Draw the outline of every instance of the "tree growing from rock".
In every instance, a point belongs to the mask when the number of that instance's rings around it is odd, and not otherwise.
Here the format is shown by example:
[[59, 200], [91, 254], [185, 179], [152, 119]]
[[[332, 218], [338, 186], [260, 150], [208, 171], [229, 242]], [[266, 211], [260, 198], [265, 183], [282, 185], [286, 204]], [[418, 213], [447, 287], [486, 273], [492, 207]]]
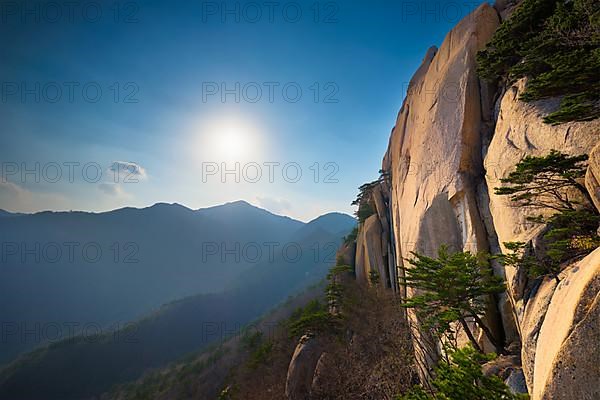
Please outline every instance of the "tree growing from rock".
[[530, 245], [522, 242], [508, 242], [504, 243], [509, 253], [500, 256], [500, 260], [506, 265], [525, 268], [532, 277], [550, 275], [557, 279], [564, 262], [587, 254], [600, 244], [600, 238], [596, 231], [600, 220], [600, 216], [594, 206], [591, 197], [586, 188], [581, 182], [585, 175], [587, 155], [570, 156], [552, 149], [548, 155], [539, 157], [528, 156], [518, 163], [510, 174], [500, 181], [506, 186], [495, 188], [495, 194], [509, 196], [514, 205], [553, 210], [553, 214], [545, 217], [541, 215], [529, 218], [530, 221], [546, 225], [547, 229], [542, 236], [546, 247], [545, 255], [537, 259], [527, 251]]
[[460, 252], [450, 253], [447, 247], [443, 246], [439, 249], [437, 258], [432, 258], [413, 252], [413, 258], [407, 260], [411, 266], [404, 269], [404, 277], [400, 278], [403, 284], [417, 290], [416, 295], [403, 301], [404, 307], [413, 309], [426, 328], [431, 329], [441, 337], [453, 335], [453, 323], [458, 321], [475, 349], [482, 351], [467, 321], [472, 320], [481, 328], [490, 341], [500, 352], [504, 352], [503, 346], [499, 338], [495, 337], [480, 316], [486, 312], [486, 297], [504, 292], [505, 286], [501, 278], [493, 275], [490, 265], [490, 255], [482, 253], [474, 255], [469, 252]]
[[361, 224], [370, 216], [375, 213], [375, 208], [372, 203], [372, 191], [376, 186], [380, 184], [381, 179], [364, 184], [359, 187], [359, 192], [356, 199], [350, 204], [354, 206], [359, 206], [355, 214], [355, 215]]
[[[521, 160], [507, 177], [500, 180], [505, 186], [495, 188], [495, 193], [499, 195], [507, 195], [519, 206], [545, 208], [553, 209], [558, 212], [574, 211], [583, 205], [581, 200], [585, 200], [588, 204], [593, 204], [591, 197], [584, 186], [580, 181], [585, 175], [587, 167], [585, 163], [588, 159], [587, 155], [570, 156], [552, 149], [548, 155], [539, 157], [527, 156]], [[577, 192], [580, 196], [573, 196], [573, 190]]]
[[450, 355], [451, 363], [441, 362], [436, 369], [435, 377], [431, 382], [431, 390], [426, 390], [419, 386], [415, 387], [405, 395], [398, 397], [398, 400], [507, 400], [529, 399], [528, 395], [519, 395], [513, 394], [504, 382], [498, 376], [485, 376], [480, 365], [495, 358], [495, 354], [484, 355], [468, 346], [454, 351]]
[[491, 81], [501, 79], [509, 83], [524, 77], [528, 78], [525, 89], [520, 98], [525, 101], [532, 101], [552, 97], [561, 97], [561, 101], [557, 110], [545, 116], [544, 121], [551, 124], [557, 124], [569, 121], [579, 121], [592, 120], [600, 116], [600, 80], [597, 75], [600, 68], [600, 3], [596, 0], [523, 0], [508, 19], [503, 22], [485, 48], [478, 55], [478, 71], [481, 77]]

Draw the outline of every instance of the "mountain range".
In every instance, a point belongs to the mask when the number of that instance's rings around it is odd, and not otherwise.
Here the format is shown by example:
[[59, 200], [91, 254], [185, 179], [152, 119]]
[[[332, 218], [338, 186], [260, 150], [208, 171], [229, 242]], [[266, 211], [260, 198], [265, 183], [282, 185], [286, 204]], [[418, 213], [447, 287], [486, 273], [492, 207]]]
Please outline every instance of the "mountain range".
[[[282, 296], [286, 297], [295, 288], [302, 288], [305, 281], [319, 281], [326, 272], [320, 266], [332, 264], [337, 243], [356, 223], [349, 215], [332, 213], [307, 223], [274, 214], [241, 201], [214, 207], [195, 210], [176, 204], [159, 203], [147, 208], [124, 208], [104, 213], [70, 212], [42, 212], [34, 214], [14, 214], [0, 211], [2, 254], [0, 265], [0, 312], [3, 326], [0, 365], [11, 362], [20, 354], [46, 344], [72, 340], [79, 334], [86, 336], [100, 336], [125, 327], [127, 323], [150, 314], [164, 315], [163, 304], [186, 298], [179, 306], [171, 305], [170, 310], [194, 300], [207, 305], [214, 301], [232, 301], [231, 317], [238, 316], [244, 321], [254, 318]], [[246, 290], [252, 290], [246, 282], [253, 282], [260, 287], [265, 300], [244, 311], [229, 297], [241, 287], [240, 279]], [[272, 274], [272, 278], [285, 280], [297, 276], [284, 288], [277, 287], [281, 296], [276, 296], [266, 281], [260, 281], [276, 270], [282, 274]], [[303, 252], [298, 260], [292, 258], [299, 247]]]

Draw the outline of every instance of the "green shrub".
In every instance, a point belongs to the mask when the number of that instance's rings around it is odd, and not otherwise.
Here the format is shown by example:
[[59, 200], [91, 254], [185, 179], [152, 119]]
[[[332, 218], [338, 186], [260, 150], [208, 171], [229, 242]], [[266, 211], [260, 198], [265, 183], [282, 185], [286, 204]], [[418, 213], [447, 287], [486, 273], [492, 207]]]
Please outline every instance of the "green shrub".
[[263, 340], [263, 333], [259, 331], [252, 332], [249, 330], [245, 330], [241, 339], [242, 348], [245, 350], [252, 350], [256, 348]]
[[549, 97], [564, 96], [557, 111], [545, 116], [545, 122], [554, 124], [571, 121], [591, 120], [600, 117], [600, 2], [593, 0], [524, 0], [517, 8], [511, 17], [502, 23], [485, 49], [478, 54], [478, 71], [481, 77], [491, 81], [502, 79], [511, 82], [523, 77], [529, 78], [521, 99], [525, 101], [533, 101]]
[[524, 242], [504, 242], [504, 245], [507, 250], [506, 254], [501, 254], [496, 256], [503, 265], [525, 270], [529, 277], [534, 278], [544, 275], [554, 273], [554, 271], [531, 255], [532, 250], [528, 244]]
[[321, 306], [317, 309], [306, 309], [302, 311], [302, 314], [294, 319], [290, 319], [288, 323], [288, 330], [291, 337], [300, 337], [305, 334], [311, 334], [315, 335], [320, 333], [337, 334], [340, 324], [339, 318], [331, 314], [326, 306]]
[[600, 238], [597, 233], [596, 230], [600, 221], [600, 216], [585, 209], [579, 210], [565, 211], [555, 214], [545, 220], [549, 228], [543, 237], [547, 245], [547, 255], [551, 264], [557, 265], [572, 258], [582, 256], [587, 254], [600, 245]]
[[413, 308], [425, 327], [432, 329], [440, 336], [454, 335], [452, 323], [458, 320], [475, 348], [481, 351], [477, 342], [467, 323], [467, 319], [473, 319], [499, 351], [503, 351], [503, 346], [500, 339], [495, 337], [479, 316], [486, 312], [486, 296], [497, 294], [504, 291], [505, 287], [502, 279], [494, 275], [489, 264], [490, 256], [483, 253], [476, 255], [466, 252], [449, 253], [448, 249], [442, 245], [438, 252], [438, 258], [432, 258], [413, 252], [413, 259], [406, 260], [411, 264], [411, 268], [404, 268], [404, 277], [400, 278], [403, 284], [417, 290], [417, 295], [403, 300], [403, 306], [407, 308]]
[[357, 238], [358, 234], [358, 226], [355, 226], [352, 230], [348, 235], [344, 237], [344, 243], [345, 245], [349, 245], [355, 242]]
[[[566, 211], [574, 211], [577, 207], [591, 205], [592, 200], [584, 185], [580, 182], [585, 175], [587, 168], [585, 163], [588, 159], [587, 155], [570, 156], [552, 149], [546, 156], [526, 156], [517, 164], [512, 172], [506, 177], [500, 180], [505, 186], [494, 188], [496, 195], [508, 195], [517, 206], [528, 207], [549, 208], [559, 212]], [[578, 190], [580, 197], [575, 198], [568, 192], [572, 190]], [[582, 204], [583, 198], [587, 203]]]
[[600, 237], [595, 230], [600, 222], [599, 216], [586, 210], [578, 210], [576, 211], [564, 211], [547, 218], [539, 218], [538, 222], [547, 224], [548, 228], [542, 237], [546, 250], [542, 257], [537, 258], [523, 251], [527, 246], [524, 242], [504, 242], [509, 254], [499, 256], [500, 260], [505, 264], [525, 270], [530, 278], [537, 278], [546, 275], [557, 278], [566, 262], [582, 257], [588, 254], [600, 245]]
[[387, 175], [382, 174], [379, 179], [372, 182], [366, 183], [359, 187], [359, 193], [356, 198], [351, 204], [359, 207], [355, 213], [355, 216], [359, 219], [359, 223], [364, 223], [365, 220], [376, 212], [374, 205], [372, 203], [372, 192], [374, 188], [381, 184]]
[[361, 224], [364, 223], [367, 218], [374, 214], [375, 214], [375, 209], [369, 201], [365, 201], [360, 203], [358, 209], [355, 214]]
[[369, 279], [370, 283], [374, 286], [376, 286], [379, 284], [380, 276], [379, 272], [375, 270], [371, 270], [370, 272], [369, 270]]
[[258, 345], [250, 355], [247, 364], [249, 368], [254, 369], [258, 367], [258, 366], [267, 362], [273, 350], [273, 341], [266, 341]]
[[545, 275], [554, 276], [558, 281], [558, 276], [564, 263], [576, 257], [584, 256], [600, 245], [600, 238], [596, 231], [600, 221], [600, 217], [585, 186], [581, 182], [587, 170], [586, 162], [588, 155], [569, 156], [552, 149], [548, 155], [540, 157], [526, 156], [506, 178], [500, 179], [506, 186], [494, 189], [496, 194], [510, 196], [511, 201], [519, 206], [532, 207], [555, 210], [554, 214], [545, 217], [541, 215], [528, 219], [532, 222], [548, 226], [542, 237], [546, 250], [545, 255], [532, 256], [526, 251], [526, 244], [521, 242], [508, 242], [504, 244], [508, 251], [506, 255], [498, 256], [503, 264], [524, 269], [530, 276], [535, 278]]
[[469, 346], [450, 353], [451, 363], [441, 362], [435, 370], [434, 378], [431, 382], [432, 390], [427, 390], [417, 386], [408, 393], [397, 398], [400, 400], [509, 400], [528, 399], [527, 395], [514, 395], [498, 376], [484, 376], [480, 365], [495, 358], [494, 354], [483, 355]]

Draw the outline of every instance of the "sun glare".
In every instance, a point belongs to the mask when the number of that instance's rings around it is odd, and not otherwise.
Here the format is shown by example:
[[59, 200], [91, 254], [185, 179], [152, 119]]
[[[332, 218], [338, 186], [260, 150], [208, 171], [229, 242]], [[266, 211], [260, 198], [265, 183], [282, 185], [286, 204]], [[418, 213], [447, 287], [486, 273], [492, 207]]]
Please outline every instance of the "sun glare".
[[209, 158], [213, 161], [250, 161], [254, 160], [258, 157], [261, 148], [260, 137], [257, 127], [252, 122], [235, 117], [228, 116], [219, 118], [219, 119], [207, 124], [202, 131], [202, 150], [203, 158]]

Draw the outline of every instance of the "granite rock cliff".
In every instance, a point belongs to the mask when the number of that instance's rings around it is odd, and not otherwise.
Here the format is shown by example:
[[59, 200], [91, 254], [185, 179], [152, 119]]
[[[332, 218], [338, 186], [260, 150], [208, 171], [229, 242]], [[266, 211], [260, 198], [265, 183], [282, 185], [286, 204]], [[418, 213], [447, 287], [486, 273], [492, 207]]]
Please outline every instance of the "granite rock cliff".
[[[375, 272], [380, 285], [408, 297], [415, 293], [398, 285], [398, 275], [402, 273], [403, 261], [414, 251], [433, 257], [443, 243], [458, 251], [484, 251], [494, 254], [505, 251], [503, 243], [513, 241], [534, 242], [541, 234], [539, 226], [527, 221], [534, 211], [516, 207], [492, 190], [524, 156], [545, 156], [552, 148], [571, 155], [590, 154], [585, 184], [600, 210], [600, 120], [552, 125], [544, 123], [543, 116], [556, 108], [560, 98], [527, 103], [518, 99], [526, 80], [496, 88], [478, 78], [476, 71], [476, 54], [490, 39], [499, 25], [510, 13], [501, 3], [493, 7], [485, 3], [459, 23], [446, 37], [439, 49], [431, 47], [411, 80], [407, 95], [396, 120], [382, 164], [382, 178], [372, 186], [371, 197], [375, 212], [361, 224], [356, 243], [356, 276], [359, 281], [372, 285]], [[582, 259], [567, 265], [561, 274], [559, 283], [554, 279], [531, 282], [524, 271], [496, 264], [493, 271], [507, 280], [507, 293], [490, 300], [485, 319], [493, 331], [503, 337], [507, 347], [520, 350], [521, 365], [517, 366], [533, 399], [600, 399], [600, 374], [597, 361], [600, 357], [599, 323], [600, 317], [600, 248]], [[429, 372], [439, 357], [439, 346], [422, 328], [415, 315], [408, 312], [422, 379], [427, 379]], [[479, 336], [483, 347], [490, 351], [495, 350]]]

